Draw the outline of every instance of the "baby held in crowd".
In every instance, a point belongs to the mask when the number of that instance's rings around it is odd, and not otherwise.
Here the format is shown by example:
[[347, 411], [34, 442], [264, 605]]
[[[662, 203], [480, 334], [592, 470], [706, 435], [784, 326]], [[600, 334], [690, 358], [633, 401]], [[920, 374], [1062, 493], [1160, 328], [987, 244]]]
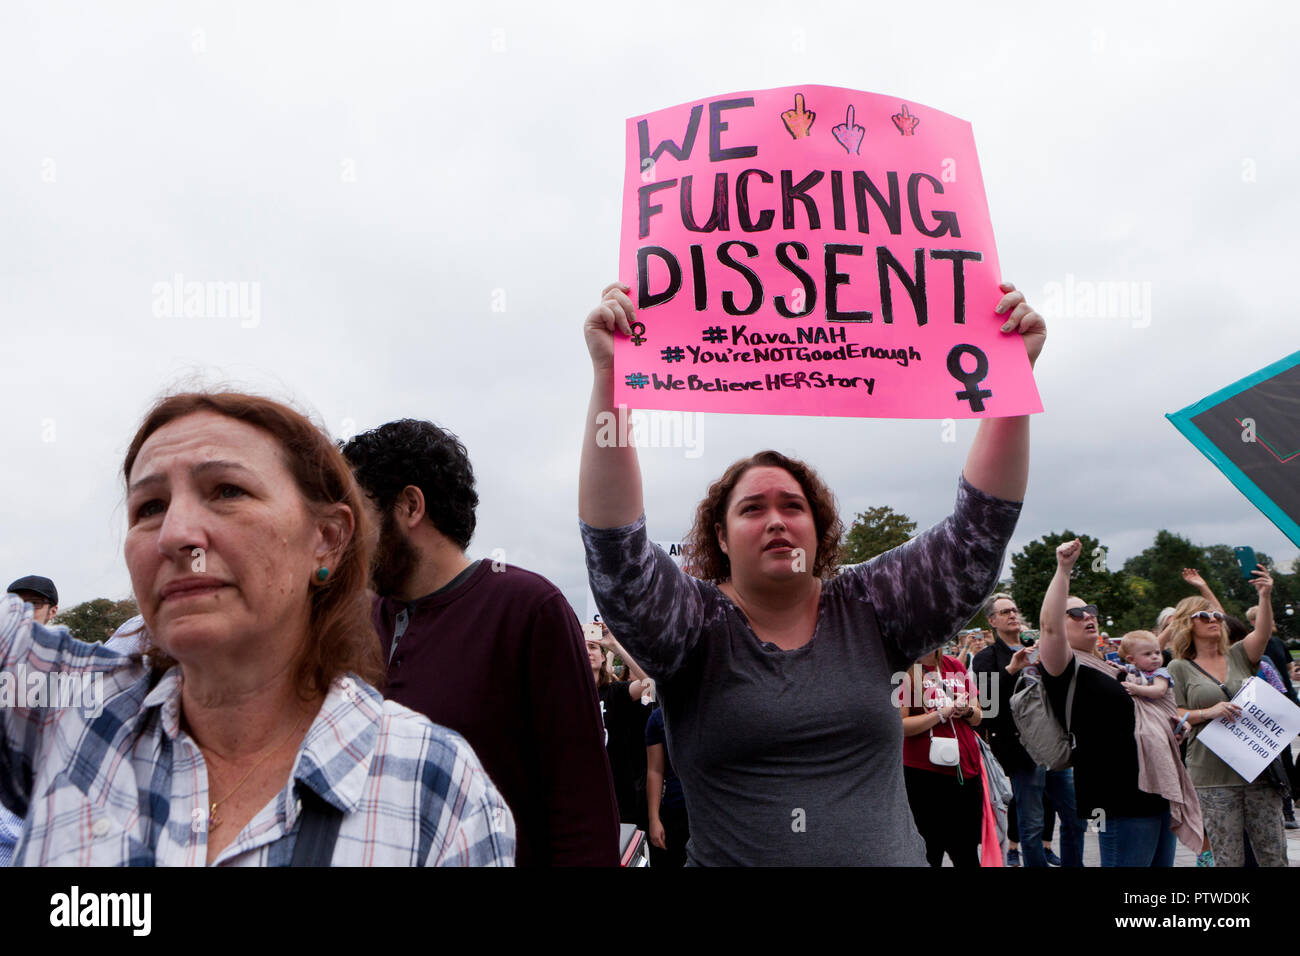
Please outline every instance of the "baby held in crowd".
[[1136, 631], [1125, 634], [1120, 645], [1120, 657], [1124, 662], [1129, 675], [1124, 688], [1131, 696], [1157, 700], [1164, 698], [1172, 689], [1172, 678], [1169, 672], [1163, 665], [1163, 657], [1156, 636], [1148, 631]]

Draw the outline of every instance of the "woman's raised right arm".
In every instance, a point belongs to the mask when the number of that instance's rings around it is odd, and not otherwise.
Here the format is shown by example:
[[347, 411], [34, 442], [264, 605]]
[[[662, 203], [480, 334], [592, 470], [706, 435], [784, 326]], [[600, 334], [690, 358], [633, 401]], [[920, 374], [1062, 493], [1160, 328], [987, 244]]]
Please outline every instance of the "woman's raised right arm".
[[1083, 548], [1079, 538], [1057, 546], [1057, 568], [1045, 594], [1040, 613], [1040, 663], [1051, 676], [1058, 676], [1065, 671], [1072, 657], [1072, 652], [1065, 634], [1065, 613], [1068, 596], [1071, 571]]
[[579, 478], [579, 515], [584, 522], [595, 528], [614, 528], [633, 524], [644, 511], [641, 478], [635, 447], [629, 441], [626, 412], [621, 417], [613, 406], [614, 370], [613, 345], [615, 327], [624, 335], [630, 335], [635, 310], [627, 293], [630, 288], [620, 282], [605, 287], [600, 304], [589, 313], [584, 325], [584, 334], [593, 364], [593, 387], [586, 423]]
[[703, 620], [703, 605], [698, 582], [686, 576], [667, 555], [650, 543], [641, 519], [644, 512], [641, 477], [636, 452], [628, 434], [628, 412], [613, 407], [613, 354], [614, 328], [630, 335], [634, 313], [627, 286], [617, 282], [605, 288], [600, 304], [586, 317], [584, 331], [593, 366], [593, 388], [585, 432], [579, 479], [579, 508], [591, 591], [606, 622], [635, 661], [651, 677], [661, 681], [675, 674], [697, 643]]

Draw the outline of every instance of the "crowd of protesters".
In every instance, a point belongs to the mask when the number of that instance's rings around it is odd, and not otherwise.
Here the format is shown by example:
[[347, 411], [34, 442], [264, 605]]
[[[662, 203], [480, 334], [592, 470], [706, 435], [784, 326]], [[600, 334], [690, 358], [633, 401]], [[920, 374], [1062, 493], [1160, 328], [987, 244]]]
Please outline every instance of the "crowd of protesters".
[[[922, 787], [908, 790], [917, 824], [926, 839], [932, 865], [946, 853], [954, 865], [969, 865], [976, 843], [999, 830], [981, 831], [970, 819], [964, 800], [984, 799], [986, 815], [1001, 811], [1006, 817], [1003, 864], [1013, 866], [1081, 865], [1084, 831], [1096, 831], [1101, 866], [1172, 866], [1177, 841], [1196, 853], [1198, 866], [1287, 866], [1285, 828], [1296, 828], [1291, 800], [1294, 766], [1287, 747], [1262, 776], [1249, 782], [1198, 740], [1200, 728], [1219, 718], [1235, 720], [1241, 709], [1230, 701], [1246, 679], [1256, 675], [1295, 703], [1291, 658], [1275, 633], [1270, 602], [1272, 579], [1261, 566], [1251, 576], [1261, 602], [1248, 612], [1249, 624], [1229, 618], [1194, 569], [1184, 570], [1184, 578], [1201, 592], [1162, 612], [1154, 631], [1132, 631], [1116, 643], [1099, 632], [1099, 609], [1069, 592], [1070, 571], [1082, 548], [1077, 540], [1059, 546], [1057, 571], [1043, 599], [1039, 633], [1029, 630], [1010, 594], [994, 594], [985, 611], [996, 638], [989, 644], [983, 631], [963, 631], [954, 656], [933, 656], [917, 663], [927, 671], [923, 710], [903, 709], [904, 734], [953, 735], [951, 718], [977, 689], [991, 712], [978, 724], [988, 746], [984, 774], [1008, 777], [1012, 799], [995, 808], [989, 791], [954, 796], [943, 808], [931, 806]], [[1060, 727], [1068, 730], [1070, 766], [1051, 770], [1027, 753], [1010, 699], [1024, 687], [1021, 675], [1045, 685], [1048, 703]], [[904, 763], [928, 772], [922, 780], [969, 775], [965, 767], [935, 765], [937, 749], [905, 744]], [[1050, 858], [1050, 830], [1039, 849], [1047, 791], [1062, 820], [1062, 857]], [[969, 677], [960, 657], [985, 643], [968, 668], [983, 684], [960, 690]], [[982, 865], [999, 865], [985, 848]], [[952, 832], [963, 835], [954, 853]]]
[[[579, 479], [580, 531], [599, 619], [583, 627], [551, 581], [502, 561], [469, 559], [478, 501], [472, 464], [457, 437], [431, 423], [404, 418], [337, 444], [306, 416], [277, 401], [231, 392], [180, 393], [157, 401], [131, 440], [121, 473], [127, 504], [126, 564], [140, 612], [104, 644], [85, 644], [57, 625], [58, 594], [48, 577], [20, 577], [0, 603], [0, 669], [102, 678], [105, 707], [0, 706], [0, 865], [618, 865], [637, 830], [647, 835], [652, 865], [1082, 865], [1085, 824], [1098, 822], [1102, 865], [1171, 866], [1176, 838], [1219, 865], [1285, 865], [1288, 764], [1249, 784], [1197, 739], [1208, 722], [1238, 713], [1230, 697], [1276, 653], [1268, 574], [1254, 574], [1260, 603], [1236, 643], [1208, 587], [1122, 642], [1120, 663], [1100, 651], [1097, 608], [1068, 590], [1079, 542], [1064, 544], [1041, 608], [1038, 641], [1011, 595], [993, 592], [1028, 482], [1028, 418], [982, 420], [959, 479], [953, 514], [903, 545], [856, 566], [836, 566], [842, 530], [833, 493], [808, 464], [768, 450], [732, 464], [697, 505], [682, 569], [648, 538], [634, 443], [600, 441], [596, 423], [613, 409], [613, 336], [628, 333], [635, 313], [625, 285], [611, 284], [584, 323], [594, 377]], [[996, 307], [1007, 334], [1021, 335], [1032, 366], [1046, 337], [1042, 320], [1009, 283]], [[1285, 649], [1266, 677], [1295, 700]], [[1043, 756], [1053, 726], [1065, 729], [1064, 757]], [[1016, 713], [1037, 701], [1031, 732]], [[982, 612], [989, 628], [960, 630]]]

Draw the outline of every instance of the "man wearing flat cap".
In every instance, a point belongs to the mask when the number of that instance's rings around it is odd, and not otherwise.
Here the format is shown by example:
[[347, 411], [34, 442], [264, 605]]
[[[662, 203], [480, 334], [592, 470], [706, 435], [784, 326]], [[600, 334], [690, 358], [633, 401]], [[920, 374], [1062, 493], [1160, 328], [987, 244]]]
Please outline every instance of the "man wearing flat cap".
[[6, 592], [16, 594], [23, 601], [33, 605], [35, 622], [46, 626], [58, 611], [58, 593], [52, 580], [46, 577], [35, 575], [28, 575], [18, 579], [9, 585]]
[[7, 592], [16, 594], [25, 602], [33, 605], [35, 622], [46, 626], [58, 611], [58, 593], [52, 580], [46, 577], [35, 575], [27, 575], [16, 580], [7, 587]]
[[[58, 595], [54, 583], [49, 578], [36, 575], [28, 575], [18, 579], [9, 585], [7, 592], [16, 594], [20, 599], [33, 606], [35, 623], [46, 626], [58, 611]], [[8, 867], [11, 863], [15, 848], [21, 834], [22, 820], [0, 802], [0, 867]]]

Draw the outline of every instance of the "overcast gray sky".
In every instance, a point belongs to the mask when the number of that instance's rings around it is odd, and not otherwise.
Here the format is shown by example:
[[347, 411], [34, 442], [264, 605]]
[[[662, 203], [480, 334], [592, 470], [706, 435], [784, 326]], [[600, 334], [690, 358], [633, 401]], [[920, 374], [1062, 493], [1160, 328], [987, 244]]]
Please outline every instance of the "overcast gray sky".
[[[822, 83], [893, 95], [968, 119], [973, 125], [1004, 273], [1044, 307], [1056, 283], [1132, 282], [1151, 304], [1140, 316], [1049, 316], [1049, 339], [1036, 373], [1046, 412], [1034, 419], [1031, 487], [1012, 548], [1066, 525], [1101, 538], [1116, 566], [1167, 527], [1202, 543], [1248, 544], [1283, 560], [1297, 550], [1162, 417], [1297, 349], [1296, 208], [1295, 8], [1174, 2], [1067, 5], [795, 3], [605, 3], [587, 5], [348, 3], [41, 4], [0, 13], [0, 75], [8, 92], [0, 153], [3, 458], [0, 577], [38, 572], [56, 579], [64, 604], [129, 594], [119, 464], [142, 414], [158, 393], [192, 375], [292, 398], [341, 435], [404, 416], [429, 417], [461, 435], [479, 472], [481, 503], [472, 557], [504, 549], [507, 560], [551, 577], [582, 612], [586, 581], [576, 523], [577, 458], [590, 378], [579, 323], [616, 271], [625, 118], [716, 93]], [[940, 422], [704, 416], [698, 458], [679, 448], [642, 451], [650, 532], [658, 540], [679, 536], [707, 485], [731, 460], [769, 445], [812, 461], [838, 493], [845, 519], [874, 504], [891, 504], [926, 525], [947, 515], [975, 423], [958, 422], [955, 442], [943, 442]], [[154, 286], [184, 280], [256, 283], [258, 318], [162, 316]], [[541, 394], [519, 372], [540, 363], [552, 373]]]

